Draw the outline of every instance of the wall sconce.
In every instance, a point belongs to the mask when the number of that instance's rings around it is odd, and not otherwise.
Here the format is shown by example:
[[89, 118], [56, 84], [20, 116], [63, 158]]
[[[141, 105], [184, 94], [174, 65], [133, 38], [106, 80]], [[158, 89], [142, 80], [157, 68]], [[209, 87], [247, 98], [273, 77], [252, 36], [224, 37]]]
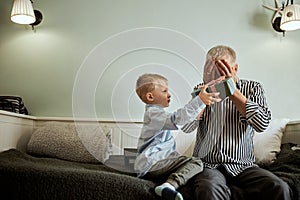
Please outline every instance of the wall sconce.
[[300, 29], [300, 5], [294, 4], [296, 5], [292, 4], [285, 7], [282, 12], [281, 23], [280, 28], [287, 31]]
[[33, 30], [34, 30], [34, 26], [35, 26], [41, 23], [43, 17], [41, 12], [33, 9], [32, 2], [31, 0], [14, 0], [14, 1], [11, 14], [11, 21], [12, 21], [18, 24], [27, 24], [31, 25]]
[[[274, 0], [275, 4], [275, 8], [265, 5], [262, 6], [266, 8], [274, 11], [274, 12], [271, 23], [275, 31], [279, 32], [283, 32], [283, 36], [285, 33], [285, 31], [288, 31], [300, 29], [300, 5], [296, 4], [293, 4], [293, 0], [291, 0], [291, 4], [289, 4], [289, 0], [288, 0], [286, 4], [283, 1], [281, 7], [279, 7], [277, 0]], [[279, 14], [281, 16], [276, 16]]]

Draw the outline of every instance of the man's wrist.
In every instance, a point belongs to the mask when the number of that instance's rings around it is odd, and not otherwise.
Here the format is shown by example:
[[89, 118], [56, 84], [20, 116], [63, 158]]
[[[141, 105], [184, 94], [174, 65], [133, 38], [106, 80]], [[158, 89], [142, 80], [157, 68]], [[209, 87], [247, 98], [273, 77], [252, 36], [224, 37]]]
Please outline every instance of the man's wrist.
[[234, 77], [229, 77], [231, 78], [226, 78], [224, 81], [226, 92], [226, 96], [232, 96], [236, 90], [236, 84], [233, 78]]

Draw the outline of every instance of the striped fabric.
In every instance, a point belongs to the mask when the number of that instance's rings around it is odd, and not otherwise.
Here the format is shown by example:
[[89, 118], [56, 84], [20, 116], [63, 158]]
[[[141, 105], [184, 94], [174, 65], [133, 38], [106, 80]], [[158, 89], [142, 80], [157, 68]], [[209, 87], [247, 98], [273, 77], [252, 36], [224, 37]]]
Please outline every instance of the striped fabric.
[[254, 128], [257, 132], [261, 132], [268, 127], [271, 117], [271, 113], [268, 109], [263, 88], [259, 82], [247, 80], [239, 80], [236, 87], [247, 97], [246, 108], [246, 117], [241, 116], [232, 101], [228, 98], [211, 106], [206, 107], [199, 121], [195, 121], [182, 127], [183, 132], [190, 132], [197, 127], [197, 136], [193, 156], [200, 157], [203, 161], [206, 168], [215, 168], [222, 164], [231, 175], [235, 176], [244, 170], [255, 165], [255, 160], [253, 152], [253, 140]]
[[24, 105], [22, 98], [18, 96], [0, 96], [0, 110], [3, 110], [17, 113], [22, 114], [28, 115], [28, 113], [27, 109]]

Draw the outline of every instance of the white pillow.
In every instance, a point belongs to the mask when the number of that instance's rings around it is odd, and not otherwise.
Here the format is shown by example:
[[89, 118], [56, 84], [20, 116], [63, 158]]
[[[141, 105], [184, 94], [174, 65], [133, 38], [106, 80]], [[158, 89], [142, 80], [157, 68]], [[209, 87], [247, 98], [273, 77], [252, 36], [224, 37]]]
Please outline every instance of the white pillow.
[[281, 119], [272, 119], [269, 125], [269, 126], [264, 132], [260, 133], [255, 132], [254, 137], [254, 153], [257, 165], [258, 164], [263, 165], [267, 165], [271, 163], [276, 159], [276, 155], [280, 152], [281, 142], [282, 136], [285, 129], [286, 125], [290, 120], [285, 118]]

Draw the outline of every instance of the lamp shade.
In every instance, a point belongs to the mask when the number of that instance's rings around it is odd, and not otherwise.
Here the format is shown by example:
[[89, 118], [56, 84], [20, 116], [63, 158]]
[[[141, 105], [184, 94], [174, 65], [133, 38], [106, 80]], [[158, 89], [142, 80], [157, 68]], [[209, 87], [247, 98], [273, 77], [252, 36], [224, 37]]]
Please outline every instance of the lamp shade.
[[14, 0], [14, 2], [11, 14], [11, 20], [16, 23], [21, 24], [29, 24], [34, 23], [36, 19], [34, 13], [34, 12], [31, 1], [29, 0]]
[[294, 4], [293, 4], [285, 7], [282, 12], [282, 15], [280, 29], [287, 31], [299, 29], [300, 27], [300, 5]]

